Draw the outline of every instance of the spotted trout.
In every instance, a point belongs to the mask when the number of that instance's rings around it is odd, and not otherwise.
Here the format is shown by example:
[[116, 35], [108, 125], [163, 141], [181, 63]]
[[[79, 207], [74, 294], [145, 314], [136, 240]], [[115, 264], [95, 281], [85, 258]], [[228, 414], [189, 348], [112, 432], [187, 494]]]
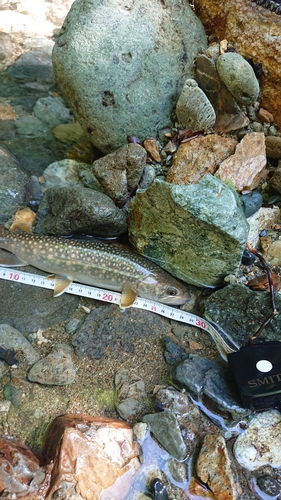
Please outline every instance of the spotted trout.
[[54, 296], [60, 296], [73, 281], [121, 292], [121, 307], [130, 307], [138, 296], [171, 305], [179, 305], [189, 301], [189, 295], [186, 286], [167, 273], [154, 263], [134, 252], [122, 247], [99, 242], [75, 240], [32, 234], [21, 231], [11, 231], [1, 225], [0, 230], [0, 248], [4, 250], [0, 254], [0, 265], [10, 267], [24, 266], [29, 264], [52, 275], [55, 279]]

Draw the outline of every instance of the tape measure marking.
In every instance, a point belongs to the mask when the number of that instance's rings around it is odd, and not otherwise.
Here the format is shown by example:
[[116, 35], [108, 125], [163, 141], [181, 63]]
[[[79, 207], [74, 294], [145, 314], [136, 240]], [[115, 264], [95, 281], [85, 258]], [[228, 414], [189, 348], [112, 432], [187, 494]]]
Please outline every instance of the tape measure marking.
[[[191, 313], [163, 304], [139, 297], [138, 296], [132, 307], [153, 312], [162, 316], [192, 325], [202, 329], [208, 332], [214, 340], [219, 351], [223, 359], [227, 359], [226, 354], [237, 351], [238, 347], [233, 344], [228, 338], [227, 342], [211, 323], [200, 317]], [[40, 287], [48, 289], [54, 289], [54, 280], [44, 276], [15, 270], [10, 268], [0, 267], [0, 278], [8, 281], [26, 284]], [[66, 290], [66, 293], [77, 295], [119, 305], [121, 300], [121, 293], [98, 288], [74, 282], [72, 282]]]

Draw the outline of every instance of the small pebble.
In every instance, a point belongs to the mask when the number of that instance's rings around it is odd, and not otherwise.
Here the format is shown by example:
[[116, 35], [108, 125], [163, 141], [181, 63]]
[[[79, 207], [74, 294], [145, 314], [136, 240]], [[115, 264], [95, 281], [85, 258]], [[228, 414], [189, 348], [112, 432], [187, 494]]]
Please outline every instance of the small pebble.
[[244, 250], [241, 262], [242, 264], [248, 266], [252, 265], [255, 261], [255, 255], [251, 253], [248, 249], [244, 248], [246, 249]]

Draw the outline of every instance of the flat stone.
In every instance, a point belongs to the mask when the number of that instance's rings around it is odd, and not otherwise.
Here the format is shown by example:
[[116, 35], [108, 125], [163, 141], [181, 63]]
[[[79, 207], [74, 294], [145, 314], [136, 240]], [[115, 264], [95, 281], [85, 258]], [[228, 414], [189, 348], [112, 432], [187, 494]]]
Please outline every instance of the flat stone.
[[73, 351], [70, 346], [62, 344], [58, 344], [46, 357], [41, 359], [33, 365], [28, 374], [28, 379], [30, 382], [34, 382], [46, 385], [57, 385], [61, 386], [70, 384], [75, 380], [76, 370], [73, 363]]
[[180, 4], [176, 1], [148, 3], [144, 0], [130, 1], [119, 0], [101, 4], [98, 0], [78, 0], [72, 5], [57, 39], [53, 52], [53, 65], [56, 78], [79, 122], [95, 146], [105, 153], [113, 151], [126, 143], [126, 136], [134, 134], [142, 140], [149, 136], [154, 137], [159, 129], [172, 125], [171, 114], [182, 87], [186, 79], [193, 76], [194, 59], [198, 53], [206, 48], [206, 36], [201, 24], [188, 4]]
[[252, 132], [245, 135], [236, 148], [235, 154], [223, 161], [220, 166], [215, 175], [223, 181], [230, 180], [236, 189], [238, 191], [255, 189], [258, 185], [264, 174], [266, 163], [265, 139], [263, 133]]
[[38, 234], [49, 234], [57, 236], [66, 235], [70, 235], [76, 232], [82, 232], [99, 236], [112, 236], [124, 233], [127, 229], [126, 214], [116, 207], [112, 200], [104, 194], [89, 188], [72, 186], [74, 187], [55, 187], [47, 189], [44, 193], [37, 213], [35, 231]]
[[216, 68], [222, 81], [224, 82], [228, 89], [237, 101], [242, 104], [248, 105], [256, 101], [259, 95], [259, 84], [252, 67], [240, 54], [233, 52], [226, 52], [220, 55], [216, 63]]
[[68, 186], [85, 187], [91, 187], [91, 188], [101, 192], [103, 191], [102, 187], [91, 172], [91, 165], [72, 159], [63, 159], [65, 160], [58, 161], [51, 164], [44, 170], [43, 175], [45, 182], [44, 187], [48, 189], [52, 187], [64, 187]]
[[269, 110], [273, 114], [276, 124], [281, 127], [281, 95], [280, 90], [281, 66], [276, 62], [280, 60], [281, 54], [281, 44], [275, 42], [281, 35], [281, 16], [276, 14], [254, 2], [242, 0], [225, 0], [222, 7], [221, 0], [196, 0], [197, 13], [202, 22], [209, 32], [215, 34], [219, 40], [227, 40], [235, 49], [239, 53], [253, 59], [254, 63], [261, 63], [263, 71], [266, 76], [260, 79], [261, 95], [261, 106]]
[[[196, 80], [201, 88], [207, 96], [215, 110], [216, 116], [216, 121], [214, 126], [215, 132], [228, 132], [246, 127], [249, 123], [249, 119], [242, 111], [232, 95], [219, 77], [216, 68], [215, 62], [219, 54], [219, 46], [217, 43], [218, 50], [214, 57], [208, 57], [207, 53], [210, 48], [206, 50], [206, 54], [202, 54], [197, 57], [196, 64]], [[211, 53], [214, 54], [215, 50]]]
[[7, 324], [0, 324], [0, 344], [2, 348], [7, 349], [12, 349], [16, 351], [21, 351], [24, 358], [28, 364], [32, 364], [36, 362], [40, 357], [39, 353], [35, 350], [28, 340], [24, 336], [24, 335], [14, 328]]
[[1, 206], [0, 215], [0, 224], [4, 224], [11, 218], [14, 213], [25, 206], [29, 202], [28, 192], [30, 181], [29, 176], [21, 168], [15, 157], [5, 148], [1, 146], [0, 149], [0, 208]]
[[205, 394], [218, 404], [219, 408], [229, 411], [234, 417], [245, 414], [245, 409], [240, 406], [238, 393], [231, 379], [227, 370], [219, 366], [215, 361], [195, 355], [191, 355], [188, 359], [180, 363], [175, 370], [175, 380], [189, 389], [192, 393], [196, 395], [197, 399], [201, 400], [204, 393]]
[[207, 173], [214, 174], [218, 168], [221, 162], [234, 153], [237, 142], [233, 139], [220, 136], [216, 134], [211, 134], [202, 137], [196, 138], [186, 143], [182, 143], [179, 147], [173, 158], [173, 163], [167, 174], [166, 181], [175, 184], [192, 184], [196, 183]]
[[164, 412], [152, 414], [148, 414], [143, 417], [143, 422], [148, 423], [150, 427], [151, 432], [157, 440], [164, 448], [167, 452], [179, 461], [183, 460], [186, 456], [187, 450], [182, 436], [180, 427], [176, 417], [174, 413], [170, 411], [164, 411]]
[[17, 131], [17, 136], [25, 138], [35, 138], [42, 137], [50, 139], [52, 138], [52, 134], [50, 132], [49, 128], [39, 120], [36, 116], [30, 115], [26, 115], [16, 119], [15, 124]]
[[121, 500], [127, 496], [132, 480], [141, 465], [138, 459], [138, 449], [133, 439], [132, 426], [120, 420], [103, 417], [93, 417], [79, 414], [73, 415], [69, 414], [56, 418], [48, 430], [44, 454], [49, 462], [54, 459], [54, 464], [50, 466], [50, 485], [48, 491], [48, 496], [52, 496], [55, 491], [60, 493], [64, 482], [75, 484], [75, 490], [85, 500], [97, 500], [101, 498], [108, 500], [115, 498]]
[[[25, 334], [31, 333], [40, 329], [44, 329], [57, 324], [67, 319], [72, 315], [79, 303], [79, 297], [66, 293], [56, 298], [53, 297], [53, 291], [33, 286], [20, 283], [2, 280], [0, 290], [0, 314], [1, 322], [8, 324]], [[41, 275], [42, 272], [29, 266], [25, 271]]]
[[196, 184], [192, 184], [187, 186], [170, 184], [164, 181], [157, 180], [144, 192], [139, 191], [132, 201], [129, 214], [130, 221], [129, 236], [132, 245], [142, 254], [151, 258], [164, 269], [185, 282], [199, 286], [213, 286], [219, 284], [227, 274], [235, 274], [240, 263], [248, 233], [248, 225], [236, 194], [233, 190], [211, 175], [207, 174]]
[[[243, 285], [237, 284], [231, 284], [226, 287], [213, 293], [204, 303], [204, 314], [205, 318], [218, 325], [221, 330], [240, 347], [246, 345], [250, 336], [257, 332], [261, 324], [269, 317], [272, 312], [272, 308], [268, 292], [254, 291]], [[262, 337], [265, 341], [276, 340], [280, 340], [281, 318], [280, 313], [267, 325], [262, 333]], [[279, 311], [281, 307], [281, 298], [279, 294], [275, 294], [276, 307]]]
[[116, 409], [121, 418], [122, 418], [126, 421], [131, 421], [136, 418], [139, 413], [144, 410], [146, 397], [147, 397], [143, 380], [137, 374], [123, 368], [122, 368], [115, 373], [115, 385], [117, 401], [116, 404]]
[[[234, 444], [233, 450], [236, 459], [240, 465], [248, 470], [252, 471], [256, 470], [265, 465], [268, 465], [274, 468], [279, 468], [281, 465], [281, 452], [280, 448], [281, 432], [280, 424], [281, 420], [281, 414], [276, 410], [270, 410], [268, 411], [254, 415], [246, 431], [237, 438]], [[256, 452], [258, 448], [259, 453]]]
[[197, 82], [193, 79], [187, 79], [184, 85], [176, 105], [176, 113], [179, 124], [182, 128], [194, 130], [202, 130], [207, 131], [213, 128], [216, 120], [216, 114], [211, 104], [206, 95], [198, 86]]

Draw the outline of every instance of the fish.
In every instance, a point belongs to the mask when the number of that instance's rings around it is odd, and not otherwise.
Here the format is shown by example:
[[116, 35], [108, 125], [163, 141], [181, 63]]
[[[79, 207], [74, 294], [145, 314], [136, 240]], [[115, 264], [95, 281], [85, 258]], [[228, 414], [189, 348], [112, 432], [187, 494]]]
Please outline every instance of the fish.
[[15, 267], [29, 265], [51, 274], [50, 278], [54, 278], [54, 296], [56, 297], [64, 293], [73, 281], [89, 285], [121, 292], [120, 308], [130, 307], [136, 300], [137, 296], [170, 305], [180, 305], [186, 303], [190, 298], [186, 285], [175, 278], [152, 262], [133, 251], [119, 245], [109, 244], [98, 241], [92, 241], [68, 239], [52, 236], [45, 236], [24, 232], [20, 230], [11, 231], [4, 226], [0, 226], [0, 266]]

